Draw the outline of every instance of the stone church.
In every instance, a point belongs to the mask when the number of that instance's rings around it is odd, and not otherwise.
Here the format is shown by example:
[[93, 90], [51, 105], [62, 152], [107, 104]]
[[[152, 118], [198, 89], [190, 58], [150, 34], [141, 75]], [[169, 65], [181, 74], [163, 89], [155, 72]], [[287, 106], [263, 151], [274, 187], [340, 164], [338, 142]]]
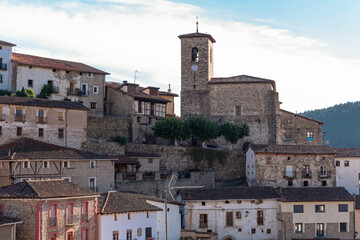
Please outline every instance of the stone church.
[[[279, 94], [276, 90], [276, 83], [272, 80], [244, 75], [240, 75], [231, 77], [213, 77], [214, 61], [214, 47], [215, 39], [209, 34], [200, 33], [198, 32], [178, 36], [181, 41], [181, 117], [186, 118], [192, 115], [200, 115], [220, 122], [227, 121], [239, 122], [240, 123], [245, 122], [249, 125], [250, 131], [250, 136], [243, 139], [238, 147], [242, 146], [242, 143], [247, 142], [259, 144], [277, 144], [294, 145], [299, 144], [322, 145], [322, 132], [321, 127], [323, 123], [303, 116], [280, 109]], [[217, 141], [221, 146], [221, 141]]]

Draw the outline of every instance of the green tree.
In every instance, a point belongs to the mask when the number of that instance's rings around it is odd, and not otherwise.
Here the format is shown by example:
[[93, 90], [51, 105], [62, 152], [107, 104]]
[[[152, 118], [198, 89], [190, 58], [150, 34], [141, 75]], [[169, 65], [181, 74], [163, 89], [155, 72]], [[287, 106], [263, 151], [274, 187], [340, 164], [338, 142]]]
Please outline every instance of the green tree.
[[56, 91], [54, 89], [52, 84], [44, 84], [42, 89], [40, 93], [37, 97], [37, 98], [41, 98], [48, 99], [51, 95], [52, 93], [56, 93]]
[[194, 136], [198, 140], [202, 142], [211, 140], [216, 138], [220, 136], [220, 126], [218, 122], [209, 120], [203, 117], [199, 116], [192, 116], [184, 121], [184, 126], [186, 130], [187, 128], [190, 134], [190, 135]]
[[34, 92], [30, 89], [26, 89], [23, 87], [22, 89], [16, 92], [16, 96], [19, 97], [24, 97], [35, 98], [35, 96]]
[[228, 122], [226, 122], [221, 125], [221, 135], [223, 135], [226, 141], [230, 142], [231, 144], [235, 144], [242, 138], [246, 136], [249, 136], [249, 128], [247, 124], [246, 123], [240, 124]]
[[187, 130], [184, 127], [183, 121], [181, 119], [173, 118], [166, 118], [164, 119], [156, 122], [154, 127], [152, 128], [156, 137], [160, 137], [166, 139], [174, 140], [178, 140], [182, 138], [186, 139], [189, 135]]
[[10, 91], [6, 90], [0, 89], [0, 96], [11, 96], [12, 95]]

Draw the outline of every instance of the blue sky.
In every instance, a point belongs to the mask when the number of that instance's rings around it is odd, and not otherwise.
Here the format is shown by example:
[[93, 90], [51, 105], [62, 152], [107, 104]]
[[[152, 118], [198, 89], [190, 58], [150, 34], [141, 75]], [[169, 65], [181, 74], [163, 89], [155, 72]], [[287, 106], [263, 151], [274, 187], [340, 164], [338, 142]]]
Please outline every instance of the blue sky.
[[[112, 73], [107, 79], [112, 81], [133, 80], [135, 70], [139, 71], [137, 82], [144, 86], [159, 86], [164, 91], [170, 83], [173, 91], [180, 94], [180, 41], [176, 36], [195, 31], [195, 17], [199, 16], [200, 32], [210, 33], [217, 41], [214, 46], [214, 77], [226, 77], [243, 74], [272, 79], [276, 81], [282, 108], [294, 112], [327, 107], [339, 103], [359, 100], [358, 88], [360, 75], [360, 37], [358, 29], [360, 17], [360, 1], [350, 0], [248, 0], [226, 1], [204, 0], [193, 1], [185, 0], [94, 0], [84, 1], [4, 0], [0, 1], [0, 26], [2, 30], [0, 39], [17, 44], [15, 51], [23, 53], [82, 62]], [[180, 112], [178, 98], [176, 112]]]

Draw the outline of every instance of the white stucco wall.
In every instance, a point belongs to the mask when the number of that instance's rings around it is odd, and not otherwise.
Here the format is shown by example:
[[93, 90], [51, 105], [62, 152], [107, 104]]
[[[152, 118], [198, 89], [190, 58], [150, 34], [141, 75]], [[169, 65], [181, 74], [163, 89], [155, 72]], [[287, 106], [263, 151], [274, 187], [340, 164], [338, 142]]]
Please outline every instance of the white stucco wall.
[[248, 186], [255, 186], [256, 180], [256, 173], [255, 158], [255, 154], [254, 152], [250, 147], [246, 153], [246, 175]]
[[[241, 200], [241, 204], [236, 201], [238, 200], [229, 200], [230, 203], [226, 204], [225, 200], [217, 201], [205, 201], [206, 205], [202, 206], [202, 201], [185, 201], [185, 229], [190, 230], [195, 230], [205, 232], [210, 229], [214, 232], [218, 233], [218, 239], [221, 240], [225, 237], [233, 236], [233, 239], [278, 239], [278, 227], [277, 214], [278, 204], [277, 200], [263, 200], [263, 203], [255, 204], [257, 203], [251, 203], [251, 200]], [[208, 214], [208, 228], [199, 228], [200, 214]], [[226, 212], [230, 211], [233, 211], [233, 226], [230, 227], [226, 226]], [[257, 210], [264, 210], [264, 224], [257, 226]], [[236, 218], [236, 211], [241, 211], [241, 218]], [[252, 235], [251, 231], [254, 227], [256, 229], [256, 233]], [[271, 229], [271, 233], [267, 235], [267, 229]]]
[[[126, 213], [117, 215], [118, 217], [117, 221], [114, 220], [114, 214], [104, 215], [98, 214], [98, 232], [99, 240], [109, 240], [113, 239], [113, 231], [119, 231], [119, 240], [126, 240], [126, 234], [127, 230], [131, 229], [133, 234], [132, 237], [133, 240], [145, 240], [145, 228], [152, 227], [152, 236], [155, 240], [157, 237], [157, 212], [149, 212], [149, 219], [146, 212], [132, 212], [130, 221], [128, 218], [128, 214]], [[138, 229], [141, 228], [141, 236], [138, 236]]]
[[3, 81], [4, 82], [0, 83], [0, 89], [10, 90], [10, 79], [11, 63], [12, 51], [12, 47], [8, 46], [1, 45], [2, 47], [2, 49], [0, 51], [0, 58], [2, 58], [2, 62], [3, 64], [7, 64], [7, 70], [1, 70], [0, 68], [0, 74], [3, 75]]
[[[167, 213], [167, 217], [168, 227], [167, 225], [168, 233], [168, 240], [179, 240], [180, 238], [181, 224], [181, 216], [179, 210], [179, 205], [171, 204], [167, 204], [167, 208], [170, 210]], [[152, 201], [147, 200], [147, 202], [160, 208], [164, 210], [162, 211], [158, 211], [157, 214], [157, 239], [160, 240], [166, 239], [165, 224], [165, 203]]]
[[[354, 194], [354, 192], [357, 196], [359, 193], [359, 186], [360, 162], [360, 158], [352, 157], [346, 158], [342, 158], [336, 157], [335, 160], [334, 164], [336, 169], [336, 186], [340, 187], [344, 187], [350, 194]], [[349, 165], [347, 168], [344, 163], [345, 161], [349, 161]], [[336, 161], [340, 161], [340, 166], [336, 166]]]

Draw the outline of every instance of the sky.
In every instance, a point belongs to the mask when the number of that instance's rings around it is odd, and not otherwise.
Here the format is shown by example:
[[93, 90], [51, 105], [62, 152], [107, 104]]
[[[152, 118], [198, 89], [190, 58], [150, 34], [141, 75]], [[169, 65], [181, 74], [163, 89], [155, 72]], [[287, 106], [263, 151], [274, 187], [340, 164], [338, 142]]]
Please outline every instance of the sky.
[[[170, 83], [172, 92], [180, 94], [181, 83], [180, 68], [180, 41], [178, 35], [196, 32], [196, 16], [199, 22], [199, 32], [211, 34], [215, 38], [214, 51], [214, 77], [228, 77], [242, 74], [275, 80], [282, 109], [294, 112], [324, 108], [341, 103], [360, 100], [359, 92], [360, 68], [360, 32], [358, 28], [360, 21], [360, 1], [354, 0], [229, 0], [196, 0], [79, 0], [75, 1], [15, 0], [0, 0], [0, 39], [16, 44], [15, 52], [82, 62], [110, 73], [106, 80], [121, 82], [125, 80], [134, 83], [134, 72], [138, 71], [136, 82], [143, 86], [157, 86], [166, 91]], [[176, 99], [176, 114], [180, 113], [180, 98]]]

